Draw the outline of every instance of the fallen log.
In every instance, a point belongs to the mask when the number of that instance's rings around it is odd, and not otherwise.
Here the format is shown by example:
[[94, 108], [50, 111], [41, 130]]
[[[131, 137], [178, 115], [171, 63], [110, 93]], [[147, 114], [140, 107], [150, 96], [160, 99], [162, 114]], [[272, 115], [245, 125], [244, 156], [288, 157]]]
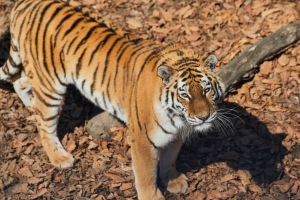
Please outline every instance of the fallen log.
[[300, 20], [284, 27], [272, 34], [266, 37], [259, 41], [243, 52], [226, 65], [221, 68], [217, 73], [223, 81], [225, 85], [226, 90], [226, 94], [235, 91], [236, 87], [243, 81], [246, 81], [251, 79], [259, 69], [260, 64], [261, 64], [266, 60], [270, 59], [275, 56], [283, 52], [288, 47], [297, 42], [300, 38]]

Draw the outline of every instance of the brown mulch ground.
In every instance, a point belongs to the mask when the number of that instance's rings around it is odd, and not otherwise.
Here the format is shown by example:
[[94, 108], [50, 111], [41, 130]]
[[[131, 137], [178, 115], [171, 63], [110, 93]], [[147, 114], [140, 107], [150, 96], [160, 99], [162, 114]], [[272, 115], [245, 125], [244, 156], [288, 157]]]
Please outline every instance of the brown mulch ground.
[[[188, 175], [189, 181], [189, 188], [185, 194], [176, 195], [165, 192], [167, 199], [266, 199], [300, 199], [300, 50], [298, 43], [273, 59], [263, 63], [254, 79], [242, 85], [236, 92], [227, 98], [223, 108], [228, 110], [227, 117], [228, 126], [220, 128], [216, 133], [192, 138], [183, 148], [178, 158], [177, 168]], [[63, 143], [67, 150], [75, 156], [75, 167], [62, 170], [52, 167], [42, 149], [34, 118], [34, 113], [25, 108], [9, 84], [0, 82], [0, 199], [136, 199], [131, 164], [130, 149], [123, 129], [114, 130], [115, 137], [110, 141], [94, 139], [86, 133], [86, 123], [91, 117], [94, 106], [84, 99], [77, 90], [71, 87], [66, 97], [58, 129]], [[297, 1], [269, 0], [238, 0], [214, 1], [204, 0], [198, 1], [136, 0], [132, 1], [124, 0], [107, 1], [103, 0], [81, 0], [84, 4], [88, 5], [124, 29], [137, 33], [144, 38], [148, 38], [165, 43], [178, 42], [195, 50], [205, 57], [212, 52], [216, 54], [220, 61], [217, 67], [221, 67], [257, 41], [290, 23], [300, 19], [300, 5]], [[8, 55], [9, 37], [7, 33], [9, 12], [13, 1], [0, 0], [0, 66], [4, 63]]]

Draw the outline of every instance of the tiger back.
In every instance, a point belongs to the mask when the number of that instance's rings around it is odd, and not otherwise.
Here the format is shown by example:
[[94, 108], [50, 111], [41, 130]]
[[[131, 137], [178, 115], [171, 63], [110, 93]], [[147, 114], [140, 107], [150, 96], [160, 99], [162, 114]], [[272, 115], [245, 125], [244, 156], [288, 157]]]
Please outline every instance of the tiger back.
[[214, 122], [218, 120], [217, 103], [222, 100], [224, 87], [221, 81], [213, 71], [217, 61], [216, 56], [210, 56], [204, 63], [200, 56], [178, 44], [163, 46], [154, 42], [142, 39], [118, 29], [84, 9], [68, 1], [64, 2], [52, 0], [19, 0], [15, 4], [11, 14], [10, 28], [11, 36], [11, 46], [9, 59], [0, 70], [0, 80], [7, 80], [21, 72], [22, 76], [15, 81], [23, 84], [32, 94], [16, 91], [22, 100], [35, 108], [38, 115], [38, 125], [43, 147], [51, 163], [55, 166], [61, 168], [72, 167], [74, 160], [73, 156], [64, 149], [57, 136], [57, 127], [59, 112], [66, 89], [69, 84], [75, 85], [83, 95], [96, 105], [116, 116], [127, 124], [132, 139], [132, 161], [135, 177], [135, 183], [139, 199], [165, 199], [156, 184], [159, 166], [159, 177], [170, 192], [176, 193], [187, 191], [187, 179], [185, 175], [177, 172], [175, 164], [178, 153], [185, 139], [196, 131], [204, 132], [214, 126]]

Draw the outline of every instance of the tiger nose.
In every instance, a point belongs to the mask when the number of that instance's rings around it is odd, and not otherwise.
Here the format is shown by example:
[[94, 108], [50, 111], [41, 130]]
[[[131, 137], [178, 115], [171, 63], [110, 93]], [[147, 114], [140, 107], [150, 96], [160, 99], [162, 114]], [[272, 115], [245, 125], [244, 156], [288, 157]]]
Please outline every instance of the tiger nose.
[[199, 119], [203, 121], [205, 121], [210, 117], [210, 113], [205, 114], [207, 115], [197, 116], [195, 117], [198, 119]]

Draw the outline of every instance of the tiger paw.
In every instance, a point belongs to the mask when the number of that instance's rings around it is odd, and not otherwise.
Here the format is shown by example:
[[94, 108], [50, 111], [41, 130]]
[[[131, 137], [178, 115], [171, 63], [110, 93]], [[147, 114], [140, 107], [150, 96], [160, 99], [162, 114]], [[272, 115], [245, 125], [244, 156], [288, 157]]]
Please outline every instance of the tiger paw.
[[58, 168], [65, 168], [72, 167], [73, 165], [74, 159], [72, 155], [64, 150], [65, 149], [60, 149], [59, 151], [54, 153], [50, 155], [48, 155], [50, 160], [51, 164]]
[[187, 190], [188, 186], [187, 180], [189, 179], [183, 174], [180, 174], [180, 175], [169, 182], [167, 186], [167, 190], [172, 193], [183, 193]]

